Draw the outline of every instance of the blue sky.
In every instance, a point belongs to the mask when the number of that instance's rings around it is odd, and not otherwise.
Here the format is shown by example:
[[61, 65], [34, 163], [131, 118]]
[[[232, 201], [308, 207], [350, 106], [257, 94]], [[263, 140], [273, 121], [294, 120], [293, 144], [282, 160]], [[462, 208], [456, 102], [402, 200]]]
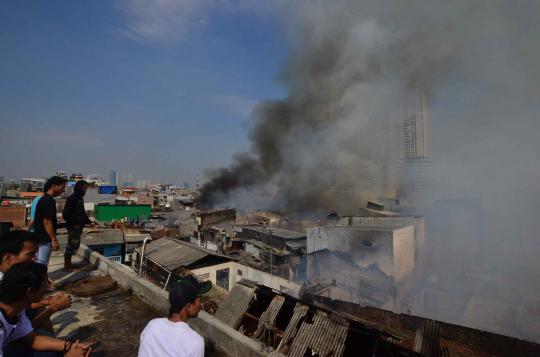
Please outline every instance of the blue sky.
[[225, 165], [233, 153], [249, 148], [248, 135], [250, 109], [261, 99], [283, 97], [284, 91], [276, 79], [287, 54], [288, 42], [278, 7], [249, 2], [194, 0], [54, 1], [17, 1], [3, 1], [0, 13], [0, 140], [3, 148], [0, 152], [0, 175], [7, 179], [25, 176], [47, 176], [59, 169], [104, 174], [113, 168], [136, 177], [176, 182], [192, 181], [197, 173], [203, 173], [206, 168]]

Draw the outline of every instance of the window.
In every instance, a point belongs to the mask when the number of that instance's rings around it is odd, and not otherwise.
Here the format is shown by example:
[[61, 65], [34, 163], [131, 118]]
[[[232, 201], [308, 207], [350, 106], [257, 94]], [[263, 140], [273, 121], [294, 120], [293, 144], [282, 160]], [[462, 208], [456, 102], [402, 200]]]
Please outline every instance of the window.
[[216, 271], [216, 283], [218, 286], [223, 288], [228, 291], [229, 289], [229, 268], [225, 268], [227, 269], [221, 269]]
[[243, 274], [242, 270], [238, 270], [237, 273], [237, 275], [242, 276]]

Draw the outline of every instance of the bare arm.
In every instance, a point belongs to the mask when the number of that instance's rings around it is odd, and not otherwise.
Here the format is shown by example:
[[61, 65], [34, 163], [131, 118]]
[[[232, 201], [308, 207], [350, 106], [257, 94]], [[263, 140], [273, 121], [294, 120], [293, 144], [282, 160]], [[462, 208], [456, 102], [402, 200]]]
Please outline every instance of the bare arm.
[[37, 335], [35, 331], [34, 331], [29, 334], [22, 338], [21, 337], [21, 342], [28, 346], [31, 346], [32, 349], [38, 351], [52, 351], [63, 352], [65, 345], [65, 341], [52, 337], [41, 335]]
[[56, 233], [54, 230], [53, 224], [51, 219], [47, 218], [44, 218], [43, 220], [43, 224], [46, 232], [51, 239], [52, 240], [56, 240]]
[[38, 302], [34, 303], [33, 302], [30, 306], [30, 309], [38, 309], [45, 306], [49, 305], [49, 298], [47, 297], [48, 298], [44, 298]]
[[71, 296], [62, 292], [56, 294], [49, 298], [47, 302], [48, 307], [43, 311], [36, 316], [31, 322], [34, 328], [38, 328], [42, 327], [45, 322], [50, 318], [50, 316], [56, 312], [63, 310], [71, 306], [72, 300]]
[[56, 233], [53, 226], [52, 220], [48, 218], [44, 218], [43, 220], [43, 224], [46, 232], [51, 239], [52, 243], [52, 247], [54, 251], [58, 250], [59, 249], [59, 245], [58, 241], [56, 237]]
[[42, 335], [38, 335], [34, 331], [19, 340], [26, 345], [37, 351], [50, 351], [63, 352], [67, 346], [68, 348], [69, 352], [65, 355], [74, 356], [88, 356], [91, 351], [91, 343], [81, 343], [77, 341], [73, 344], [69, 343], [66, 346], [66, 341], [62, 340], [53, 337]]

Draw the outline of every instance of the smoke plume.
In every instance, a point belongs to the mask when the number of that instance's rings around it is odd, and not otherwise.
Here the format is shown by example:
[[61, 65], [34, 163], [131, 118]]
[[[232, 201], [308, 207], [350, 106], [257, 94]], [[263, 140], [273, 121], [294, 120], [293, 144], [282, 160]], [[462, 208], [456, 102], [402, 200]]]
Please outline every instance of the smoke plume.
[[202, 191], [202, 202], [207, 205], [234, 205], [240, 208], [270, 208], [298, 212], [329, 208], [344, 211], [364, 206], [367, 200], [395, 197], [400, 178], [395, 169], [403, 156], [398, 126], [404, 115], [403, 98], [413, 85], [422, 87], [430, 104], [433, 148], [433, 180], [439, 184], [422, 192], [427, 200], [443, 202], [426, 209], [426, 266], [424, 271], [437, 286], [462, 304], [456, 311], [442, 303], [418, 314], [540, 341], [540, 265], [535, 253], [539, 251], [537, 210], [540, 196], [540, 142], [537, 137], [540, 132], [540, 2], [533, 0], [425, 1], [343, 0], [329, 2], [312, 0], [296, 7], [291, 26], [294, 34], [292, 50], [279, 78], [289, 91], [285, 99], [262, 101], [254, 110], [250, 152], [236, 156], [228, 169], [214, 170]]
[[[263, 101], [255, 108], [251, 133], [252, 151], [234, 158], [230, 167], [212, 172], [209, 183], [203, 187], [202, 202], [206, 205], [241, 202], [249, 205], [248, 197], [259, 197], [262, 188], [272, 186], [277, 194], [266, 197], [266, 207], [288, 210], [311, 210], [320, 205], [357, 207], [368, 199], [378, 199], [392, 189], [384, 178], [395, 174], [394, 163], [401, 156], [396, 126], [403, 116], [403, 96], [413, 83], [419, 84], [431, 99], [442, 96], [440, 106], [443, 115], [454, 106], [486, 107], [500, 100], [501, 93], [488, 88], [498, 78], [509, 87], [534, 96], [537, 86], [527, 87], [535, 81], [525, 76], [538, 76], [535, 60], [538, 53], [529, 48], [538, 32], [534, 11], [525, 10], [539, 7], [534, 1], [523, 1], [509, 7], [505, 1], [483, 1], [471, 3], [466, 1], [414, 1], [401, 4], [387, 1], [339, 1], [335, 2], [308, 2], [297, 9], [292, 27], [295, 34], [293, 49], [280, 77], [288, 92], [286, 99]], [[483, 103], [452, 103], [457, 98], [461, 98], [462, 85], [475, 98], [485, 90]], [[458, 118], [443, 118], [459, 125], [465, 120]], [[473, 121], [488, 121], [494, 118], [485, 118]], [[439, 107], [435, 107], [432, 114], [438, 114]], [[434, 142], [440, 133], [433, 132]], [[366, 184], [358, 185], [359, 178]]]

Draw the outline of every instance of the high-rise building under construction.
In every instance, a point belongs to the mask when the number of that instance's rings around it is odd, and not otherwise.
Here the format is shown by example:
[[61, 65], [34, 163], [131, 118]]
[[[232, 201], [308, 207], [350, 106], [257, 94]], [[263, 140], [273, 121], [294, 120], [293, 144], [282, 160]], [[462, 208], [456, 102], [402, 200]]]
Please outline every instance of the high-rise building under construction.
[[402, 121], [403, 154], [405, 159], [426, 158], [431, 157], [431, 143], [430, 116], [425, 94], [419, 84], [415, 83], [410, 91], [407, 95], [405, 106], [405, 114]]
[[430, 193], [434, 186], [434, 182], [432, 172], [433, 167], [431, 141], [430, 115], [428, 102], [425, 93], [422, 88], [418, 83], [414, 83], [405, 97], [404, 112], [401, 122], [402, 157], [400, 167], [400, 173], [397, 196], [401, 200], [408, 205], [417, 206], [422, 206], [430, 201], [431, 196]]

